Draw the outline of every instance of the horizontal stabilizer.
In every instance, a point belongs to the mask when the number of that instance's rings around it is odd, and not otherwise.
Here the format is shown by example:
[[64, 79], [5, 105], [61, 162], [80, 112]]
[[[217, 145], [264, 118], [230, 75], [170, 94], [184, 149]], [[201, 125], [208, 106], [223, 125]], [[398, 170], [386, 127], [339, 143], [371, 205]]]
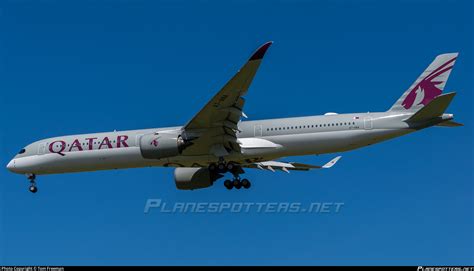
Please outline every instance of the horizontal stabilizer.
[[464, 126], [464, 124], [453, 121], [449, 120], [451, 121], [446, 121], [438, 124], [435, 126], [450, 127], [455, 127]]
[[449, 105], [456, 94], [455, 92], [450, 92], [452, 93], [443, 94], [437, 97], [410, 117], [405, 121], [412, 122], [421, 122], [429, 120], [435, 118], [440, 117], [446, 110]]

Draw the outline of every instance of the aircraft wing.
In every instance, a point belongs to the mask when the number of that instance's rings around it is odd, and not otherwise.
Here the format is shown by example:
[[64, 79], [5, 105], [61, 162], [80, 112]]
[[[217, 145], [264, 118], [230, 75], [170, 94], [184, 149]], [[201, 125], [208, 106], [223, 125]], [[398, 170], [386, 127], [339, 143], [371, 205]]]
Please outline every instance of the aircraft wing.
[[301, 170], [305, 171], [313, 169], [325, 169], [330, 168], [335, 165], [342, 156], [338, 156], [333, 159], [324, 165], [322, 166], [311, 165], [293, 162], [287, 162], [271, 161], [261, 162], [250, 164], [245, 164], [240, 166], [247, 168], [257, 168], [263, 170], [269, 170], [275, 172], [275, 170], [280, 170], [289, 173], [290, 170]]
[[184, 151], [187, 155], [212, 154], [218, 157], [226, 155], [233, 151], [240, 152], [240, 146], [236, 134], [238, 130], [238, 123], [242, 117], [246, 117], [242, 110], [245, 103], [243, 96], [247, 93], [249, 87], [258, 69], [265, 54], [272, 42], [267, 42], [258, 48], [248, 61], [205, 106], [184, 126], [185, 136], [193, 143]]

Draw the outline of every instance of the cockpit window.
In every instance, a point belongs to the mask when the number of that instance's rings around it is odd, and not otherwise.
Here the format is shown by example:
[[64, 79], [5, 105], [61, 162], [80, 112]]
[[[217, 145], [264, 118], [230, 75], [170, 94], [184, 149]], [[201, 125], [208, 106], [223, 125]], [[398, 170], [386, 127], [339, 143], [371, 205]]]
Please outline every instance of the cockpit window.
[[25, 152], [26, 150], [25, 149], [21, 149], [18, 154], [26, 153]]

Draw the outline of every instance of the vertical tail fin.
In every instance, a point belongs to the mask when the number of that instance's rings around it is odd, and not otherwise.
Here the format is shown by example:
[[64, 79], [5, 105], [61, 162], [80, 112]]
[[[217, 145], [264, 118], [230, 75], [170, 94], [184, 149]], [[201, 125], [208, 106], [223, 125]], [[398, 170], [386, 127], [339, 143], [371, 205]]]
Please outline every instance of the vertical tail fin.
[[442, 93], [458, 55], [458, 53], [449, 53], [447, 54], [442, 54], [437, 56], [434, 60], [410, 87], [405, 92], [390, 109], [389, 111], [403, 111], [416, 112]]

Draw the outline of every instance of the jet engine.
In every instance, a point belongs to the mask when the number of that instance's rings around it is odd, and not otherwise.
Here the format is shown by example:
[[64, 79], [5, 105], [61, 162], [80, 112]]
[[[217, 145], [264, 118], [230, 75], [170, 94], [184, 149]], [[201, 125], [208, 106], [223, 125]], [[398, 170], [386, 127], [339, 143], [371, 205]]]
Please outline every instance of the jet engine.
[[139, 145], [142, 156], [147, 159], [159, 159], [173, 157], [179, 155], [186, 146], [187, 145], [179, 134], [175, 133], [162, 133], [158, 132], [141, 136]]
[[175, 181], [177, 189], [186, 190], [191, 190], [204, 188], [212, 186], [215, 181], [224, 175], [211, 173], [208, 168], [189, 168], [181, 167], [175, 169], [174, 174]]

